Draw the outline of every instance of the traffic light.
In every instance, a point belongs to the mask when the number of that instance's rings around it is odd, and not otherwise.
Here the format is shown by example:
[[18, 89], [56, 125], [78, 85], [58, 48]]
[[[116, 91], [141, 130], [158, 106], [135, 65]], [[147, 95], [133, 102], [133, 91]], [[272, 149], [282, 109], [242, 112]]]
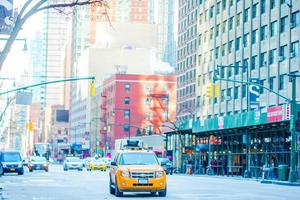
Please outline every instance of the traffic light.
[[30, 132], [32, 132], [34, 128], [34, 124], [30, 121], [26, 123], [26, 129]]
[[90, 84], [90, 95], [91, 97], [95, 96], [95, 86], [94, 79]]
[[206, 87], [206, 96], [209, 98], [213, 97], [212, 96], [213, 88], [213, 84], [209, 83]]
[[219, 95], [219, 87], [220, 89], [219, 85], [215, 84], [214, 87], [214, 97], [218, 97]]

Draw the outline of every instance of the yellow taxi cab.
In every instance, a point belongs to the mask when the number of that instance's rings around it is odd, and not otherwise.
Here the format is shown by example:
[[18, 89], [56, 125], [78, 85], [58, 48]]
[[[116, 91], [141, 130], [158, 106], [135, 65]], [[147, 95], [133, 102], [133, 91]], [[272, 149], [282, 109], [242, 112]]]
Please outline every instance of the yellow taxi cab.
[[153, 195], [159, 194], [159, 196], [164, 197], [166, 196], [167, 192], [166, 174], [164, 170], [160, 165], [157, 157], [155, 153], [151, 151], [145, 150], [141, 148], [137, 147], [135, 141], [132, 142], [128, 140], [128, 148], [117, 152], [114, 159], [111, 163], [111, 166], [109, 174], [110, 179], [109, 186], [110, 190], [110, 194], [114, 194], [119, 197], [119, 196], [123, 196], [123, 192], [149, 192]]
[[92, 159], [91, 159], [88, 166], [87, 165], [87, 169], [88, 171], [93, 170], [98, 170], [105, 171], [107, 170], [107, 166], [105, 161], [101, 158], [96, 159], [94, 158]]

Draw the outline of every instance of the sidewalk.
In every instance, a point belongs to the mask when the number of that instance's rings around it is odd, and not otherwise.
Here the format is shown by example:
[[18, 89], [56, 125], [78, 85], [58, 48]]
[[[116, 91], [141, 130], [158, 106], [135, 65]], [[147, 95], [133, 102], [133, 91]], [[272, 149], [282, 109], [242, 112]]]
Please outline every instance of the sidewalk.
[[264, 179], [249, 178], [245, 178], [241, 176], [224, 176], [210, 175], [202, 174], [204, 175], [194, 174], [190, 175], [186, 174], [175, 174], [173, 175], [183, 176], [187, 176], [204, 177], [209, 178], [226, 179], [238, 180], [249, 181], [254, 181], [259, 182], [263, 184], [272, 184], [281, 185], [292, 186], [296, 186], [300, 187], [300, 182], [294, 183], [293, 183], [286, 181], [272, 180]]

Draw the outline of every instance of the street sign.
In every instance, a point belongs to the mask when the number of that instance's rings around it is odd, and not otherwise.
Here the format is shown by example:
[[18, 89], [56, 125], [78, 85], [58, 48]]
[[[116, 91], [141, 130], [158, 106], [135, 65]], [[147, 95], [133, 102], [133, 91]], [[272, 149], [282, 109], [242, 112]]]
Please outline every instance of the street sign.
[[18, 91], [16, 95], [16, 104], [25, 105], [31, 105], [32, 103], [32, 92], [30, 91]]
[[[249, 97], [250, 109], [257, 110], [259, 109], [259, 101], [260, 91], [260, 87], [256, 85], [250, 84], [249, 87], [248, 93]], [[251, 83], [259, 84], [260, 80], [257, 78], [252, 78], [248, 81]]]
[[13, 0], [1, 0], [0, 3], [0, 34], [4, 34], [8, 35], [10, 34], [14, 23], [13, 14]]

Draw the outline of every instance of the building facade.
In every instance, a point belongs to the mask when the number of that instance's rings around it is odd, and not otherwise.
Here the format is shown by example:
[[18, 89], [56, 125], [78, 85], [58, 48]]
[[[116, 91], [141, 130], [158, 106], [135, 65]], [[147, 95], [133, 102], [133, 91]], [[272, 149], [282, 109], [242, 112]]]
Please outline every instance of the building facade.
[[195, 115], [196, 89], [196, 66], [198, 43], [197, 26], [198, 6], [200, 1], [194, 1], [180, 0], [178, 6], [178, 20], [177, 61], [176, 71], [177, 77], [177, 119], [184, 119], [193, 118]]
[[162, 134], [162, 125], [167, 121], [174, 121], [176, 114], [176, 80], [174, 76], [143, 75], [121, 74], [115, 74], [104, 81], [102, 89], [101, 114], [101, 148], [110, 152], [114, 149], [114, 141], [118, 139], [142, 135], [157, 134]]
[[[300, 28], [299, 1], [273, 1], [259, 0], [255, 1], [245, 0], [239, 1], [198, 1], [197, 28], [198, 45], [197, 58], [197, 80], [196, 93], [197, 97], [196, 112], [197, 119], [184, 122], [181, 130], [183, 135], [169, 134], [167, 147], [170, 153], [176, 154], [180, 145], [178, 141], [179, 137], [183, 137], [185, 150], [179, 168], [186, 170], [185, 160], [189, 158], [193, 160], [193, 172], [198, 173], [207, 173], [206, 169], [210, 169], [209, 173], [218, 174], [260, 177], [262, 169], [269, 168], [273, 171], [271, 178], [278, 178], [278, 166], [283, 165], [291, 165], [291, 146], [298, 145], [292, 143], [290, 129], [290, 104], [274, 93], [277, 93], [291, 99], [291, 85], [286, 74], [299, 74], [300, 66], [299, 50]], [[252, 80], [267, 88], [259, 88], [255, 94], [258, 98], [255, 103], [255, 109], [252, 109], [251, 95], [254, 93], [246, 83]], [[209, 87], [213, 82], [214, 73], [225, 80], [215, 82], [216, 90]], [[299, 104], [296, 109], [299, 116]], [[299, 79], [295, 85], [299, 86]], [[296, 99], [300, 98], [298, 93]]]

